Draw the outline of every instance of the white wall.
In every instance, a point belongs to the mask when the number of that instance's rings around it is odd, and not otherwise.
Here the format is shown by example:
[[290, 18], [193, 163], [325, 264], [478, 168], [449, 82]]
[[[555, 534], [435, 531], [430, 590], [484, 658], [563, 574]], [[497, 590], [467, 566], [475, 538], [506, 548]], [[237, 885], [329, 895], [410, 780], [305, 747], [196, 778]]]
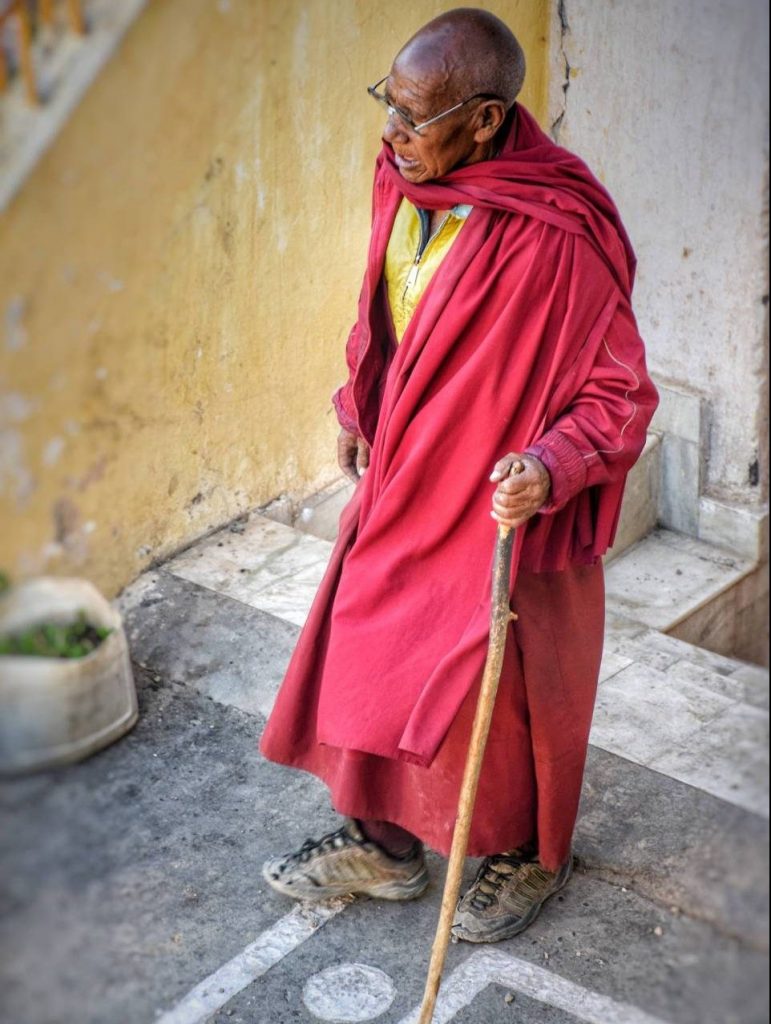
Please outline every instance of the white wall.
[[[707, 415], [701, 442], [703, 490], [716, 498], [755, 506], [766, 499], [765, 447], [767, 380], [767, 210], [765, 199], [768, 180], [768, 14], [766, 0], [567, 0], [555, 4], [552, 50], [551, 118], [559, 142], [583, 156], [610, 190], [620, 208], [640, 260], [634, 304], [655, 375], [704, 395]], [[751, 484], [752, 463], [761, 462], [761, 483]]]

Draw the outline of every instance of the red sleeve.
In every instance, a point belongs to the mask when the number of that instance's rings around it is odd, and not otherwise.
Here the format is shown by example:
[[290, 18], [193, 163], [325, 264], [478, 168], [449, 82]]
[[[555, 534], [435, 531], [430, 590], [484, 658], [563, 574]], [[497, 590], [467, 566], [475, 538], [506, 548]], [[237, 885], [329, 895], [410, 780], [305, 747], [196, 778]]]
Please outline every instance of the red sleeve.
[[346, 345], [345, 353], [349, 374], [346, 383], [336, 390], [332, 397], [332, 401], [339, 422], [342, 428], [352, 433], [358, 434], [358, 427], [351, 394], [353, 377], [358, 362], [359, 350], [357, 323], [351, 328]]
[[[352, 385], [360, 354], [360, 344], [357, 321], [350, 330], [345, 349], [345, 354], [348, 371], [348, 380], [334, 392], [331, 399], [340, 425], [346, 430], [352, 433], [359, 434], [359, 429], [354, 404], [352, 398]], [[378, 174], [383, 158], [381, 153], [376, 161], [372, 192], [371, 207], [371, 225], [374, 225], [377, 199], [377, 190]], [[359, 301], [359, 309], [361, 313], [361, 295]]]
[[647, 429], [658, 402], [658, 395], [646, 369], [644, 348], [630, 309], [621, 307], [614, 317], [599, 348], [596, 360], [586, 381], [572, 403], [527, 451], [542, 461], [550, 473], [552, 484], [549, 500], [540, 511], [547, 514], [558, 511], [582, 489], [623, 479], [640, 455], [645, 444]]

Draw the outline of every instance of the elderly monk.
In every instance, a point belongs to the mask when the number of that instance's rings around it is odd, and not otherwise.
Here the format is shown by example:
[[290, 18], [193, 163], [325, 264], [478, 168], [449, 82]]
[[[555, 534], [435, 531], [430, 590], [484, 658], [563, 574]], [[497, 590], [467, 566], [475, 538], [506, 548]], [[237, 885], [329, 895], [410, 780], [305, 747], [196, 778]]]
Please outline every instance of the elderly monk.
[[613, 202], [581, 160], [553, 143], [516, 99], [524, 78], [524, 54], [510, 30], [492, 14], [464, 7], [427, 23], [399, 52], [387, 77], [368, 90], [388, 111], [375, 172], [371, 242], [358, 315], [347, 344], [348, 382], [332, 397], [340, 422], [339, 461], [358, 486], [341, 517], [338, 540], [261, 742], [267, 758], [313, 772], [329, 786], [334, 806], [346, 819], [338, 830], [264, 865], [264, 877], [273, 888], [294, 898], [317, 899], [348, 892], [395, 900], [417, 898], [429, 884], [423, 843], [446, 856], [451, 845], [459, 791], [489, 636], [491, 562], [497, 523], [517, 527], [510, 595], [518, 620], [510, 627], [498, 700], [480, 784], [468, 854], [484, 858], [476, 879], [459, 903], [453, 933], [473, 943], [505, 939], [522, 931], [571, 876], [571, 850], [603, 642], [604, 595], [601, 557], [613, 540], [626, 474], [640, 454], [656, 400], [630, 304], [635, 258]]

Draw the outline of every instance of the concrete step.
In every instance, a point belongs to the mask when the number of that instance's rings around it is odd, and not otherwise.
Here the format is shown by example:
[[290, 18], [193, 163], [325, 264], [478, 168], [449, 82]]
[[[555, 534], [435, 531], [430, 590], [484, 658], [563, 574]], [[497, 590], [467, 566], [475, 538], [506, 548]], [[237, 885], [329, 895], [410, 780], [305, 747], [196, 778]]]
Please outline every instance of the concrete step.
[[[758, 568], [752, 559], [669, 530], [655, 529], [660, 469], [660, 442], [658, 436], [650, 433], [644, 454], [630, 475], [616, 543], [606, 556], [608, 607], [614, 613], [719, 653], [767, 663], [767, 646], [762, 637], [754, 636], [758, 603], [768, 598], [767, 566]], [[340, 513], [353, 492], [353, 485], [342, 477], [323, 490], [295, 504], [283, 498], [263, 508], [263, 514], [307, 534], [329, 541], [335, 540]]]
[[[767, 916], [768, 744], [768, 672], [753, 665], [699, 648], [661, 631], [702, 600], [704, 589], [712, 596], [747, 570], [744, 564], [687, 539], [662, 531], [630, 548], [608, 566], [609, 594], [605, 647], [576, 842], [577, 853], [590, 871], [764, 949]], [[332, 541], [255, 513], [202, 540], [126, 590], [121, 600], [135, 657], [152, 672], [263, 720], [269, 715], [300, 627], [304, 621], [332, 549]], [[333, 486], [293, 510], [268, 510], [294, 519], [300, 527], [334, 538], [340, 509], [349, 495], [349, 484]]]
[[649, 534], [657, 526], [660, 494], [662, 448], [660, 435], [649, 432], [644, 450], [637, 462], [628, 475], [621, 514], [614, 544], [605, 557], [605, 563], [609, 563]]
[[688, 536], [659, 528], [625, 551], [606, 567], [608, 607], [617, 615], [641, 622], [659, 631], [719, 654], [768, 665], [768, 564], [757, 565], [752, 559]]
[[[650, 533], [656, 527], [660, 484], [661, 441], [658, 434], [649, 433], [644, 451], [629, 475], [615, 544], [606, 557], [606, 561], [611, 561]], [[264, 515], [309, 534], [332, 542], [337, 534], [337, 525], [340, 513], [353, 493], [354, 485], [343, 476], [327, 487], [299, 502], [293, 502], [283, 496], [261, 509]]]
[[768, 673], [765, 669], [716, 655], [648, 629], [632, 636], [611, 619], [607, 626], [604, 656], [591, 734], [592, 744], [768, 819]]
[[606, 590], [609, 607], [617, 614], [645, 624], [662, 632], [671, 632], [700, 610], [740, 583], [755, 567], [752, 561], [691, 537], [663, 529], [656, 529], [607, 565]]
[[[659, 530], [608, 565], [608, 612], [605, 651], [592, 736], [594, 745], [760, 815], [767, 815], [767, 788], [768, 676], [764, 671], [737, 660], [711, 653], [662, 633], [742, 575], [748, 567], [705, 544]], [[163, 566], [166, 572], [299, 627], [303, 624], [331, 553], [332, 543], [256, 513], [198, 542]], [[258, 687], [246, 681], [245, 688], [208, 674], [205, 693], [233, 692], [235, 706], [268, 714], [283, 673], [281, 660], [269, 659], [270, 671]], [[346, 488], [331, 489], [297, 520], [331, 534]], [[141, 580], [124, 596], [124, 607], [142, 600], [144, 592]], [[201, 668], [188, 662], [186, 671], [197, 679]]]

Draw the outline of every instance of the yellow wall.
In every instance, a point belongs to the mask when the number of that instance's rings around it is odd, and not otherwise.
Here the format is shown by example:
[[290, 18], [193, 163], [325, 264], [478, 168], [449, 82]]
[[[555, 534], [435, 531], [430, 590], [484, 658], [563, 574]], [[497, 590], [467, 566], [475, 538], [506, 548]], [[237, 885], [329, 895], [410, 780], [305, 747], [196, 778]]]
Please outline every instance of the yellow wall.
[[[44, 572], [84, 574], [112, 595], [147, 566], [214, 527], [284, 491], [300, 495], [333, 477], [335, 424], [328, 397], [343, 375], [343, 345], [354, 313], [367, 239], [371, 172], [382, 121], [364, 86], [385, 73], [396, 50], [418, 26], [451, 5], [421, 0], [392, 0], [386, 7], [371, 0], [155, 0], [147, 8], [4, 215], [0, 228], [0, 302], [5, 313], [6, 337], [0, 347], [0, 566], [16, 576]], [[548, 0], [506, 0], [488, 5], [515, 29], [530, 59], [524, 101], [541, 117], [546, 107]]]

